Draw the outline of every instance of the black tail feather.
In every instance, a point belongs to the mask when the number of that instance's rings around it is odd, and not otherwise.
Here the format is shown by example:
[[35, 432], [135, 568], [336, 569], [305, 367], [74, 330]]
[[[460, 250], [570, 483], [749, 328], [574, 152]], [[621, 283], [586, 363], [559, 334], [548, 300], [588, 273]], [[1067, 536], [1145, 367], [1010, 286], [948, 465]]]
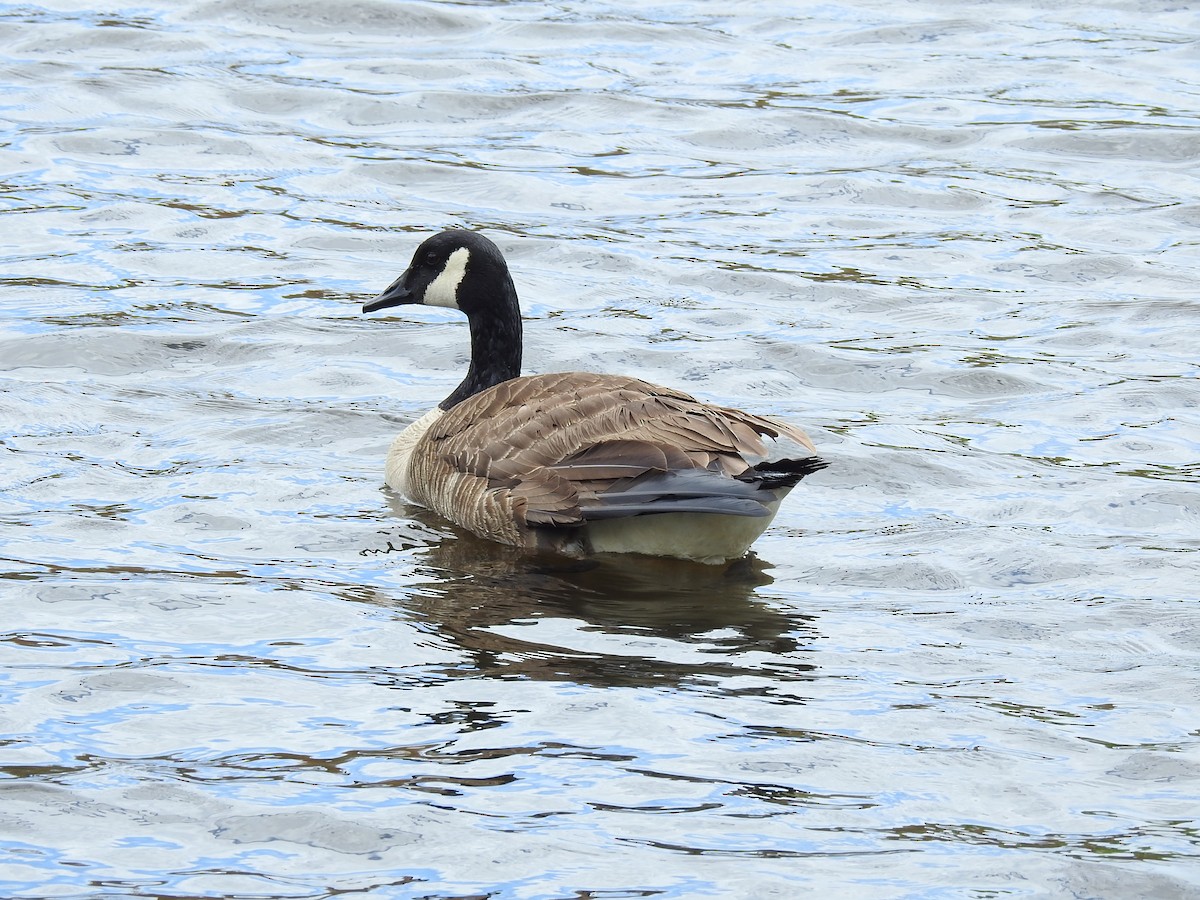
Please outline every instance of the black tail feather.
[[828, 462], [816, 455], [797, 459], [786, 459], [761, 462], [740, 475], [738, 479], [745, 482], [752, 483], [764, 488], [791, 488], [805, 477], [828, 466]]

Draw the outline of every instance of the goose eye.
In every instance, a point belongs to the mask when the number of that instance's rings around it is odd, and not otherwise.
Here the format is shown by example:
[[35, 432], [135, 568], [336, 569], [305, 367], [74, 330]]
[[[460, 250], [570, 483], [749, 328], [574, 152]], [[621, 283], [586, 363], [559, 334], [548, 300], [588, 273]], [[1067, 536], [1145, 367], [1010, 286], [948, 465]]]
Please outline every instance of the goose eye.
[[436, 265], [438, 261], [438, 254], [434, 251], [428, 251], [425, 256], [425, 263], [432, 267]]

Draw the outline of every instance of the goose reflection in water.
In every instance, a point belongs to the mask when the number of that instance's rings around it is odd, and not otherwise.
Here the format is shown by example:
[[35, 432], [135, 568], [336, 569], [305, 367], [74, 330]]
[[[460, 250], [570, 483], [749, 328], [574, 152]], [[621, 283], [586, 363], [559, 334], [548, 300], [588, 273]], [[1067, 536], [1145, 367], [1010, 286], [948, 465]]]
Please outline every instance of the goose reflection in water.
[[386, 552], [410, 553], [415, 564], [407, 590], [389, 597], [376, 594], [372, 602], [403, 608], [468, 655], [477, 674], [490, 677], [577, 681], [581, 683], [634, 686], [757, 675], [789, 681], [811, 679], [816, 668], [804, 658], [818, 636], [811, 616], [776, 609], [763, 589], [772, 582], [765, 564], [752, 555], [724, 569], [676, 560], [625, 555], [580, 560], [532, 553], [481, 539], [395, 497], [392, 506], [407, 524], [381, 536]]

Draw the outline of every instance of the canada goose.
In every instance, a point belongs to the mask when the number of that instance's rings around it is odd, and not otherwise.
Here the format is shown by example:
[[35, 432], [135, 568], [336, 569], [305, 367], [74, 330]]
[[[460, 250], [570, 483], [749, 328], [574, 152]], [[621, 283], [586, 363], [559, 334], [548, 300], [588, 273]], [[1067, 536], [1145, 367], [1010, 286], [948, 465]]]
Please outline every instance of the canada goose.
[[447, 230], [423, 241], [403, 275], [363, 307], [364, 314], [407, 303], [455, 308], [468, 316], [472, 358], [465, 378], [446, 399], [401, 432], [388, 451], [384, 479], [394, 491], [485, 538], [520, 547], [546, 548], [573, 555], [607, 552], [629, 552], [717, 563], [741, 557], [771, 522], [783, 497], [805, 476], [826, 466], [803, 431], [773, 419], [697, 401], [687, 394], [630, 377], [575, 372], [521, 377], [522, 327], [517, 295], [505, 260], [494, 242], [469, 230]]

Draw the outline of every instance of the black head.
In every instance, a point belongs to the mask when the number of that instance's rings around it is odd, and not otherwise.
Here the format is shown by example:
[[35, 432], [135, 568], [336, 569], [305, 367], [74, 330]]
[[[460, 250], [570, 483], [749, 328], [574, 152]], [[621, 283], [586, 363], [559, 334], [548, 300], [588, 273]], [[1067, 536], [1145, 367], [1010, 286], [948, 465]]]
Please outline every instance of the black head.
[[466, 377], [454, 392], [439, 405], [447, 410], [466, 398], [520, 374], [522, 350], [522, 328], [518, 300], [506, 263], [496, 245], [481, 235], [467, 230], [449, 230], [429, 238], [419, 246], [409, 266], [401, 276], [381, 294], [362, 307], [367, 313], [403, 304], [423, 304], [458, 309], [467, 315], [471, 334], [471, 363]]
[[363, 312], [368, 313], [404, 304], [420, 304], [458, 309], [470, 316], [496, 303], [509, 304], [508, 294], [515, 295], [508, 269], [499, 248], [487, 238], [475, 232], [464, 230], [446, 230], [425, 240], [417, 249], [408, 268], [383, 292], [363, 306]]

